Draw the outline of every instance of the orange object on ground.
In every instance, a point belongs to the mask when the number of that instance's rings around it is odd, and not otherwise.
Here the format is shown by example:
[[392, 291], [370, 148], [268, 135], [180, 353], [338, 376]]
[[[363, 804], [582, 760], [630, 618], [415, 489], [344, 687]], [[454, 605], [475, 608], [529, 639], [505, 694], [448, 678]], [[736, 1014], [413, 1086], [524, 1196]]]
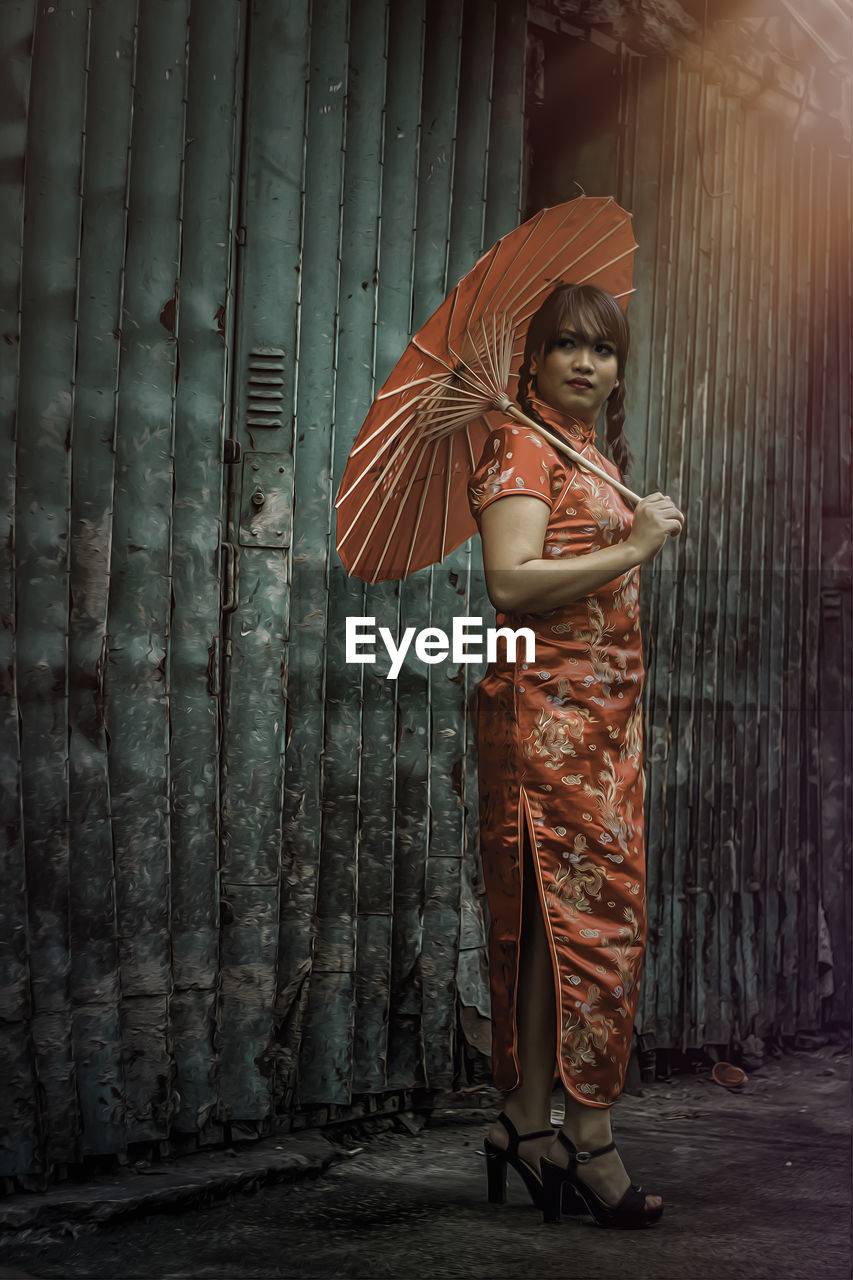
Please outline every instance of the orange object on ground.
[[[527, 664], [522, 645], [515, 660], [493, 663], [479, 687], [479, 767], [481, 852], [491, 921], [490, 942], [494, 1085], [505, 1092], [519, 1084], [515, 998], [519, 958], [523, 824], [527, 825], [554, 968], [558, 1013], [558, 1066], [564, 1086], [579, 1102], [609, 1106], [621, 1092], [629, 1058], [646, 935], [642, 692], [644, 677], [638, 602], [639, 569], [633, 569], [586, 597], [544, 614], [498, 614], [498, 626], [530, 627], [536, 636], [536, 661]], [[542, 557], [579, 556], [627, 538], [633, 521], [632, 509], [610, 485], [566, 460], [537, 433], [510, 421], [489, 438], [468, 488], [473, 517], [506, 494], [536, 495], [551, 507]], [[535, 399], [535, 406], [548, 425], [617, 478], [619, 469], [594, 446], [594, 430]]]
[[748, 1077], [742, 1069], [730, 1063], [723, 1061], [719, 1061], [714, 1066], [711, 1073], [714, 1082], [728, 1088], [738, 1088], [747, 1082]]

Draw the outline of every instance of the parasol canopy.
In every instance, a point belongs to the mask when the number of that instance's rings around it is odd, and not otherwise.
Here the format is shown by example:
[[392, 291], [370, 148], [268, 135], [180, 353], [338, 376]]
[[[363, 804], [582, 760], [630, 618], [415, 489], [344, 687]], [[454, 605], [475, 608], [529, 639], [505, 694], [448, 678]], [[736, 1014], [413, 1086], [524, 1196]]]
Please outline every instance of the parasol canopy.
[[350, 454], [337, 498], [337, 548], [348, 573], [371, 582], [403, 578], [442, 559], [477, 531], [467, 501], [467, 481], [477, 464], [489, 433], [512, 416], [544, 435], [553, 445], [636, 501], [640, 498], [524, 415], [513, 402], [528, 323], [548, 294], [561, 283], [593, 283], [615, 296], [624, 310], [631, 288], [633, 254], [636, 248], [629, 215], [610, 197], [582, 197], [541, 212], [499, 240], [462, 279], [411, 341], [374, 401]]

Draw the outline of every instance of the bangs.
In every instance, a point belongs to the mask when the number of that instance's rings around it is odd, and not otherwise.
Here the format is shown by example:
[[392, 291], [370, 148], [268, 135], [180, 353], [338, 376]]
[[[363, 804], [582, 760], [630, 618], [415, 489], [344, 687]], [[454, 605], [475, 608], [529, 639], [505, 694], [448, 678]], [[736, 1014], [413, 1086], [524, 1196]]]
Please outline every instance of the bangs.
[[547, 354], [556, 346], [563, 330], [572, 330], [583, 341], [591, 345], [597, 340], [605, 339], [615, 346], [621, 365], [626, 360], [628, 347], [628, 326], [624, 313], [614, 297], [593, 285], [566, 285], [555, 290], [549, 315], [543, 314], [540, 318], [547, 323], [547, 330], [537, 335]]

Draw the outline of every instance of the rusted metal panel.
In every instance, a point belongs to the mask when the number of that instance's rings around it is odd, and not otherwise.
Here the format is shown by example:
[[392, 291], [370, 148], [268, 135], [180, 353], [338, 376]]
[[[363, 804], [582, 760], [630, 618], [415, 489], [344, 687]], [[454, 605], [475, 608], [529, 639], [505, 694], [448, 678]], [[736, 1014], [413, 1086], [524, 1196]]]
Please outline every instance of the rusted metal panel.
[[119, 389], [105, 708], [115, 857], [129, 1140], [166, 1138], [171, 1123], [173, 1066], [168, 1047], [168, 1002], [171, 986], [169, 875], [170, 675], [168, 642], [171, 607], [174, 416], [181, 202], [184, 154], [188, 4], [151, 0], [141, 7], [135, 73]]
[[526, 4], [518, 0], [501, 0], [495, 7], [495, 24], [488, 165], [483, 244], [485, 249], [517, 225], [522, 207], [522, 184], [523, 180], [526, 40]]
[[[309, 5], [303, 3], [284, 6], [251, 5], [248, 18], [248, 49], [243, 110], [243, 148], [239, 262], [233, 435], [246, 452], [270, 455], [285, 467], [292, 452], [303, 211], [303, 159], [309, 47]], [[282, 849], [282, 788], [286, 727], [283, 685], [287, 670], [290, 594], [289, 554], [284, 547], [239, 548], [239, 591], [227, 627], [223, 706], [221, 875], [223, 899], [239, 901], [248, 890], [266, 898], [278, 919], [281, 885], [291, 875], [288, 848]], [[302, 996], [308, 991], [304, 972], [278, 972], [278, 932], [267, 927], [252, 941], [250, 931], [230, 936], [240, 926], [230, 910], [223, 914], [221, 928], [220, 1105], [223, 1118], [254, 1120], [267, 1116], [272, 1106], [273, 1075], [288, 1106], [299, 1042]], [[232, 469], [229, 502], [229, 540], [237, 542], [242, 500], [242, 478]], [[257, 408], [262, 387], [277, 392], [278, 413], [264, 416]], [[283, 1029], [272, 1062], [270, 1052], [275, 1015]], [[244, 478], [251, 485], [251, 465]]]
[[22, 318], [17, 417], [15, 542], [18, 589], [16, 615], [18, 708], [21, 720], [22, 805], [26, 860], [32, 1036], [43, 1103], [46, 1160], [71, 1161], [78, 1152], [79, 1122], [73, 1058], [68, 910], [70, 886], [68, 831], [68, 657], [70, 450], [75, 331], [73, 322], [80, 223], [80, 174], [88, 14], [83, 8], [65, 3], [38, 7], [34, 43], [37, 53], [32, 72], [26, 158], [25, 237], [21, 289]]
[[[393, 801], [391, 969], [386, 1071], [386, 1086], [406, 1088], [422, 1077], [419, 1016], [420, 1000], [418, 965], [422, 934], [424, 837], [427, 762], [425, 746], [425, 688], [422, 680], [413, 688], [414, 672], [405, 665], [389, 699], [389, 682], [370, 682], [370, 691], [377, 701], [365, 704], [365, 717], [380, 703], [380, 737], [375, 749], [387, 750], [382, 739], [393, 744], [391, 760], [372, 762], [366, 755], [363, 764], [375, 778], [381, 769], [384, 794]], [[420, 171], [418, 167], [422, 92], [422, 69], [425, 10], [423, 0], [405, 10], [389, 5], [388, 49], [379, 280], [377, 306], [376, 380], [380, 386], [404, 348], [412, 326], [414, 255]], [[380, 618], [398, 636], [407, 609], [428, 587], [428, 575], [419, 574], [413, 593], [412, 586], [367, 591], [369, 614]], [[412, 741], [420, 732], [420, 750]], [[388, 787], [388, 768], [394, 781]]]
[[[297, 427], [294, 443], [294, 539], [292, 551], [291, 622], [287, 661], [287, 736], [284, 783], [283, 850], [288, 872], [282, 887], [279, 959], [280, 978], [286, 981], [307, 961], [313, 960], [306, 1019], [324, 1028], [308, 1037], [305, 1023], [300, 1059], [299, 1096], [303, 1101], [346, 1101], [351, 1049], [341, 1052], [338, 1036], [347, 1045], [352, 1033], [348, 1023], [327, 1018], [320, 989], [326, 985], [330, 1002], [341, 1008], [340, 984], [351, 986], [354, 965], [355, 863], [353, 852], [331, 864], [323, 884], [325, 902], [317, 902], [322, 852], [321, 761], [324, 739], [324, 681], [332, 444], [335, 398], [335, 355], [340, 276], [341, 198], [347, 71], [347, 5], [338, 0], [311, 17], [311, 75], [307, 97], [303, 224], [301, 242], [301, 279], [303, 298], [299, 329], [299, 374], [296, 405]], [[314, 1055], [316, 1049], [329, 1055], [329, 1071]], [[339, 1076], [342, 1057], [347, 1063], [343, 1082]]]
[[219, 795], [221, 622], [219, 549], [223, 538], [223, 438], [230, 397], [228, 345], [233, 339], [232, 277], [245, 7], [234, 0], [214, 0], [204, 6], [203, 22], [191, 24], [191, 49], [187, 87], [186, 144], [181, 217], [180, 303], [176, 335], [180, 352], [180, 375], [175, 398], [175, 469], [172, 541], [173, 600], [170, 633], [170, 838], [171, 954], [174, 985], [170, 1011], [178, 1104], [175, 1127], [191, 1132], [200, 1131], [216, 1110], [215, 1045], [219, 966]]
[[[346, 663], [346, 617], [365, 616], [363, 583], [346, 577], [336, 555], [329, 563], [322, 761], [322, 830], [313, 963], [300, 1065], [302, 1093], [321, 1102], [349, 1102], [351, 1094], [384, 1084], [383, 1062], [387, 1021], [388, 920], [367, 913], [383, 909], [368, 889], [376, 843], [359, 808], [359, 756], [365, 726], [362, 722], [362, 667]], [[372, 397], [372, 351], [375, 328], [378, 224], [382, 186], [382, 111], [385, 89], [387, 9], [384, 0], [374, 0], [351, 10], [347, 66], [344, 174], [331, 491], [335, 494], [364, 412]]]
[[[346, 617], [368, 616], [363, 582], [347, 578], [336, 556], [330, 558], [325, 685], [325, 725], [323, 763], [323, 858], [318, 903], [321, 933], [328, 929], [337, 890], [341, 895], [340, 909], [349, 930], [356, 927], [355, 943], [342, 954], [344, 974], [355, 968], [353, 996], [334, 1038], [333, 1059], [352, 1036], [351, 1059], [338, 1070], [337, 1093], [343, 1082], [355, 1093], [383, 1089], [387, 1032], [390, 950], [390, 894], [388, 890], [393, 842], [386, 835], [390, 807], [384, 789], [366, 778], [360, 758], [379, 734], [379, 725], [371, 719], [369, 734], [363, 721], [365, 686], [371, 682], [371, 668], [346, 664]], [[374, 391], [372, 372], [376, 319], [379, 221], [382, 193], [383, 112], [387, 49], [387, 8], [384, 0], [352, 7], [350, 16], [342, 236], [332, 488], [336, 494], [351, 447]], [[383, 679], [377, 697], [393, 711], [394, 695]], [[312, 986], [309, 1024], [324, 1016]], [[391, 754], [386, 742], [381, 762], [387, 780]], [[323, 1073], [314, 1069], [314, 1089], [322, 1086]], [[321, 995], [328, 976], [320, 979], [316, 992]]]
[[[687, 512], [685, 535], [644, 574], [643, 624], [648, 648], [647, 817], [650, 935], [639, 1028], [655, 1032], [659, 1044], [698, 1045], [816, 1025], [821, 1018], [818, 946], [822, 904], [818, 892], [829, 850], [821, 847], [817, 660], [820, 622], [819, 553], [826, 475], [821, 459], [850, 446], [837, 406], [839, 333], [849, 346], [849, 320], [838, 326], [837, 297], [849, 304], [849, 268], [838, 278], [831, 226], [850, 194], [832, 188], [830, 150], [805, 139], [795, 148], [793, 166], [779, 174], [777, 156], [791, 144], [785, 127], [725, 98], [691, 69], [655, 62], [631, 71], [625, 129], [609, 173], [589, 137], [565, 166], [590, 191], [604, 179], [614, 192], [630, 191], [640, 249], [630, 314], [635, 341], [628, 381], [645, 488], [671, 491]], [[827, 938], [849, 937], [849, 915], [837, 912]]]
[[[409, 1068], [399, 1068], [399, 1049], [392, 1050], [390, 1025], [399, 1017], [400, 989], [406, 966], [400, 963], [400, 936], [410, 939], [415, 956], [420, 951], [420, 918], [416, 905], [404, 921], [397, 915], [401, 840], [399, 803], [404, 782], [398, 771], [405, 697], [399, 681], [389, 682], [380, 663], [364, 669], [363, 734], [360, 794], [362, 833], [358, 891], [359, 913], [365, 909], [374, 919], [359, 926], [372, 947], [365, 973], [375, 970], [379, 982], [370, 1001], [359, 958], [359, 1013], [355, 1037], [362, 1063], [360, 1075], [364, 1087], [374, 1090], [413, 1080], [420, 1057], [419, 1044], [412, 1038]], [[412, 283], [418, 185], [418, 157], [422, 78], [424, 3], [420, 0], [405, 11], [398, 5], [388, 4], [385, 100], [374, 370], [376, 386], [381, 386], [405, 346], [412, 322]], [[367, 588], [364, 613], [398, 634], [401, 589], [394, 583]], [[379, 1034], [377, 1055], [372, 1061], [366, 1043], [369, 1025], [375, 1021]]]
[[71, 876], [69, 910], [74, 1011], [74, 1050], [84, 1152], [111, 1152], [125, 1148], [118, 930], [107, 736], [104, 715], [113, 497], [115, 482], [115, 437], [126, 232], [126, 212], [137, 11], [137, 0], [128, 0], [92, 10], [86, 97], [86, 148], [82, 178], [82, 229], [77, 303], [78, 331], [72, 428], [70, 669], [69, 695], [69, 808]]
[[15, 424], [20, 338], [21, 249], [23, 234], [27, 104], [30, 90], [30, 57], [36, 10], [35, 3], [18, 4], [6, 14], [0, 61], [0, 111], [4, 120], [4, 179], [0, 186], [0, 301], [7, 338], [0, 345], [0, 439], [2, 488], [0, 542], [0, 820], [6, 838], [0, 846], [0, 876], [5, 889], [0, 898], [0, 1016], [4, 1029], [0, 1051], [0, 1177], [37, 1167], [39, 1138], [39, 1103], [29, 1027], [30, 1014], [25, 851], [21, 807], [20, 747], [17, 688], [15, 618], [16, 578], [14, 530], [16, 493]]

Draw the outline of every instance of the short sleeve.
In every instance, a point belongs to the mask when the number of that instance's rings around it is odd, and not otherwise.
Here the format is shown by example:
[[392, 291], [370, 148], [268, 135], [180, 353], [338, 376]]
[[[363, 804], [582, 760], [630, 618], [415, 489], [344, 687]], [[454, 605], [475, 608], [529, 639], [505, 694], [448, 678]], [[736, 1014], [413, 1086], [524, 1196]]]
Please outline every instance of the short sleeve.
[[491, 502], [510, 494], [520, 494], [540, 498], [553, 508], [552, 477], [557, 463], [556, 456], [546, 441], [534, 431], [521, 426], [507, 424], [495, 430], [487, 440], [478, 465], [468, 482], [468, 498], [472, 514], [477, 521], [481, 513]]

